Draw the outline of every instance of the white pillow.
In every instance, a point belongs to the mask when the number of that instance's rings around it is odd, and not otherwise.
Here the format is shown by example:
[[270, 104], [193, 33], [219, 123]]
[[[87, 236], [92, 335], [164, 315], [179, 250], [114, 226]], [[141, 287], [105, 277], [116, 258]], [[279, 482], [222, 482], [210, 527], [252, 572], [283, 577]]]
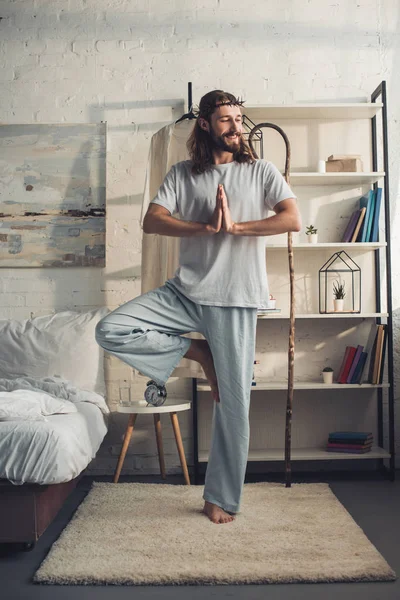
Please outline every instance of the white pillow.
[[34, 420], [47, 421], [46, 416], [57, 414], [65, 414], [77, 412], [76, 406], [72, 403], [68, 401], [55, 398], [46, 393], [28, 390], [15, 390], [11, 392], [0, 392], [0, 421], [11, 420]]
[[64, 311], [23, 321], [9, 320], [0, 320], [0, 378], [12, 378], [21, 376], [42, 377], [51, 377], [58, 376], [73, 383], [76, 387], [105, 395], [104, 366], [104, 352], [95, 339], [95, 328], [98, 321], [110, 312], [104, 307], [85, 312]]

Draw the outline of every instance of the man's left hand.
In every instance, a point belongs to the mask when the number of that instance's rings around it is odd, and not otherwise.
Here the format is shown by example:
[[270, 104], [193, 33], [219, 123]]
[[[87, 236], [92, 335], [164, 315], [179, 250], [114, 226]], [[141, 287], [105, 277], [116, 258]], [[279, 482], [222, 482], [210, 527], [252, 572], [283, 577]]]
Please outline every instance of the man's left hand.
[[223, 219], [222, 220], [222, 230], [230, 234], [234, 234], [235, 225], [232, 219], [227, 199], [223, 185], [219, 184], [218, 192], [219, 192], [222, 204]]

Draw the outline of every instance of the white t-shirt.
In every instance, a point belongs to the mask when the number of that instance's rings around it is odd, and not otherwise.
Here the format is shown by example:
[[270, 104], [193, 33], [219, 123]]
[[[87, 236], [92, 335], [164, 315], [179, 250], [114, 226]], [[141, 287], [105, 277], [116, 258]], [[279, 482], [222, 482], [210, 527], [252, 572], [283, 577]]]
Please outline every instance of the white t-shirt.
[[[221, 231], [216, 235], [180, 238], [180, 255], [179, 266], [174, 276], [167, 281], [195, 303], [216, 306], [229, 306], [267, 308], [269, 295], [266, 269], [264, 236], [235, 236]], [[213, 166], [211, 170], [199, 175], [192, 175], [191, 170], [192, 162], [188, 160], [179, 162], [170, 169], [152, 202], [163, 206], [173, 214], [178, 213], [181, 220], [209, 223], [215, 208], [218, 184], [223, 183], [233, 222], [244, 222], [264, 219], [279, 201], [296, 197], [276, 167], [270, 162], [259, 159], [252, 164], [234, 162]]]

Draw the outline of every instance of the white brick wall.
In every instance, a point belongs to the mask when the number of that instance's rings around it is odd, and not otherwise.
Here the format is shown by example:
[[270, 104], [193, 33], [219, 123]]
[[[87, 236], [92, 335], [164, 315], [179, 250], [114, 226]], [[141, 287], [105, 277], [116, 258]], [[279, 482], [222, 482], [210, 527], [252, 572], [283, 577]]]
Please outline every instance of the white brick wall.
[[[266, 2], [262, 0], [249, 0], [244, 4], [236, 0], [61, 0], [50, 2], [43, 0], [2, 0], [0, 8], [0, 120], [7, 123], [108, 121], [107, 264], [106, 269], [1, 269], [0, 310], [3, 317], [25, 318], [63, 308], [82, 308], [105, 304], [112, 308], [140, 293], [140, 228], [138, 224], [148, 148], [152, 134], [174, 118], [187, 106], [187, 81], [193, 81], [193, 99], [196, 104], [205, 92], [220, 87], [243, 97], [250, 103], [276, 103], [332, 101], [364, 101], [383, 78], [388, 82], [393, 250], [395, 257], [399, 244], [399, 165], [400, 129], [398, 102], [400, 90], [400, 46], [398, 27], [400, 7], [397, 0], [322, 0]], [[119, 379], [127, 379], [141, 393], [145, 382], [122, 364], [108, 358], [110, 405], [116, 404]], [[150, 425], [142, 434], [140, 456], [128, 462], [130, 472], [155, 470], [153, 430]], [[111, 443], [105, 442], [96, 465], [98, 470], [113, 471], [116, 441], [121, 438], [121, 420], [116, 420], [110, 435]], [[395, 260], [393, 277], [395, 321], [396, 377], [399, 381], [400, 278]], [[186, 419], [183, 433], [187, 452], [191, 452], [190, 419]], [[178, 468], [179, 462], [171, 450], [172, 469]]]

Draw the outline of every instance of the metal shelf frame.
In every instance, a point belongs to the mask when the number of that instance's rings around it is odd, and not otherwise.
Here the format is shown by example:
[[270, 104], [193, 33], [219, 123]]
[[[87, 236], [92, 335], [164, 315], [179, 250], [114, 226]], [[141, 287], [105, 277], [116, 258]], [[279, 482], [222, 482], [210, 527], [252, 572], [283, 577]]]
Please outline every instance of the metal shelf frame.
[[[387, 343], [388, 377], [389, 384], [388, 395], [388, 426], [390, 461], [389, 476], [393, 482], [395, 478], [395, 441], [394, 418], [394, 377], [393, 344], [392, 297], [391, 268], [391, 255], [390, 208], [388, 139], [387, 116], [387, 100], [386, 81], [382, 81], [371, 95], [371, 102], [376, 103], [378, 98], [381, 98], [382, 106], [382, 148], [383, 168], [385, 172], [384, 185], [384, 209], [386, 244], [385, 250], [386, 254], [386, 294], [388, 315], [387, 320]], [[375, 257], [375, 279], [376, 301], [376, 311], [381, 312], [381, 277], [379, 248], [374, 251]], [[383, 410], [383, 389], [378, 389], [377, 403], [378, 417], [378, 445], [382, 448], [384, 435]], [[377, 114], [371, 120], [371, 130], [372, 158], [373, 170], [376, 170], [378, 162]], [[377, 318], [376, 322], [381, 324], [381, 318]], [[379, 461], [382, 469], [384, 461]], [[378, 183], [374, 183], [374, 191]]]

